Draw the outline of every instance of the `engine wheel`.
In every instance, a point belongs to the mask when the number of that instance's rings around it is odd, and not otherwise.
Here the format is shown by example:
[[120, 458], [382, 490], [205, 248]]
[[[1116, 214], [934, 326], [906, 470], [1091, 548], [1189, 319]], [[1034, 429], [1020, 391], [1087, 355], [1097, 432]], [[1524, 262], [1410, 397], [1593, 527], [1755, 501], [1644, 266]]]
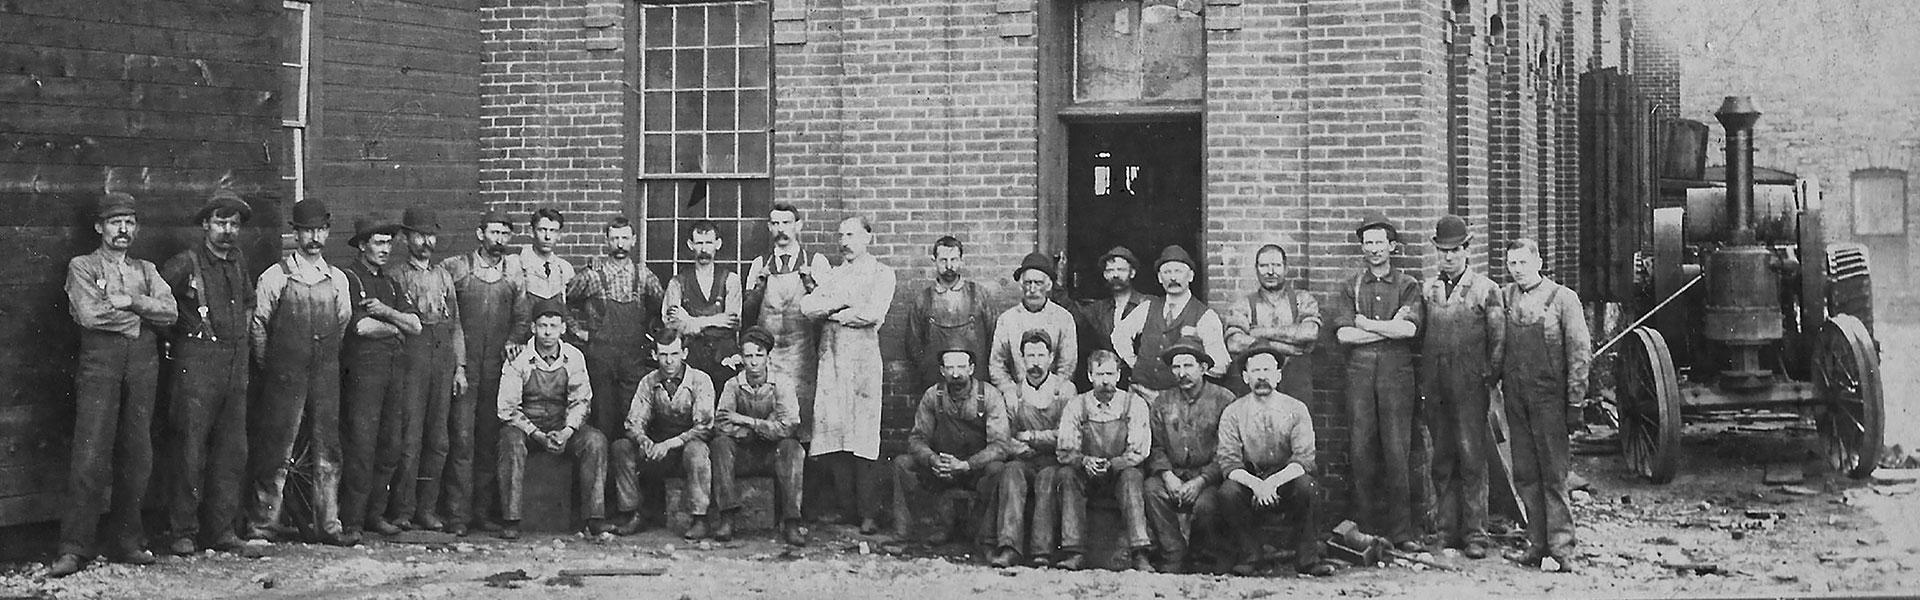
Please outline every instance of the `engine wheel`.
[[1818, 426], [1829, 466], [1856, 479], [1865, 478], [1874, 470], [1884, 438], [1884, 404], [1878, 349], [1864, 323], [1853, 315], [1839, 314], [1832, 317], [1821, 330], [1813, 351], [1813, 382], [1817, 389], [1819, 405]]
[[1639, 475], [1656, 484], [1668, 483], [1675, 475], [1682, 427], [1681, 402], [1677, 371], [1664, 337], [1653, 328], [1639, 327], [1623, 340], [1616, 365], [1617, 397], [1620, 410], [1620, 438], [1628, 464]]

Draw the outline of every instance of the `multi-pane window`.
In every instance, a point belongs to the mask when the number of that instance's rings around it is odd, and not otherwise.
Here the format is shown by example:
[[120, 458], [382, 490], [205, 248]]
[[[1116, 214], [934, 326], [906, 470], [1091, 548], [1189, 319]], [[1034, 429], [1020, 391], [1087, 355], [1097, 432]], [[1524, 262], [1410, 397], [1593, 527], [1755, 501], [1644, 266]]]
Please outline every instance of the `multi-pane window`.
[[771, 14], [766, 0], [729, 2], [642, 3], [640, 9], [640, 49], [637, 53], [640, 95], [638, 120], [639, 188], [646, 218], [642, 236], [648, 264], [667, 273], [691, 260], [684, 241], [692, 223], [704, 219], [718, 223], [725, 243], [719, 260], [741, 269], [766, 242], [761, 224], [771, 203]]
[[284, 0], [283, 28], [288, 33], [281, 46], [281, 112], [284, 152], [280, 176], [292, 189], [292, 201], [297, 202], [305, 198], [307, 154], [306, 150], [307, 130], [309, 123], [309, 97], [312, 26], [312, 2], [298, 0]]

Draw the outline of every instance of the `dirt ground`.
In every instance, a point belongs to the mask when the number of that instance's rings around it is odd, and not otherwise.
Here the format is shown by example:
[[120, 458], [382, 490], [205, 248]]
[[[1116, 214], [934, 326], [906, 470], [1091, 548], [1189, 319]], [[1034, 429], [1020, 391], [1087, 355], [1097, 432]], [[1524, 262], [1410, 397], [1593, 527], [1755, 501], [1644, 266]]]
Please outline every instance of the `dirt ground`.
[[[1057, 598], [1257, 598], [1303, 594], [1315, 597], [1588, 597], [1791, 596], [1848, 593], [1920, 594], [1920, 495], [1913, 470], [1883, 470], [1879, 481], [1855, 481], [1820, 473], [1809, 428], [1800, 422], [1749, 417], [1689, 421], [1680, 476], [1659, 487], [1632, 479], [1615, 453], [1576, 455], [1575, 471], [1591, 482], [1575, 505], [1584, 569], [1574, 574], [1539, 573], [1496, 558], [1473, 561], [1447, 552], [1432, 557], [1457, 572], [1404, 564], [1342, 570], [1329, 578], [1214, 576], [989, 568], [960, 548], [889, 547], [839, 527], [816, 528], [812, 545], [792, 552], [761, 530], [724, 545], [686, 543], [664, 531], [604, 541], [562, 536], [531, 536], [511, 543], [479, 535], [436, 544], [375, 542], [348, 549], [293, 544], [265, 547], [257, 559], [213, 554], [163, 559], [151, 568], [99, 564], [64, 580], [47, 580], [43, 563], [0, 564], [0, 597], [59, 598], [548, 598], [986, 598], [1019, 596]], [[1920, 325], [1882, 327], [1888, 395], [1888, 442], [1912, 451], [1920, 437], [1920, 409], [1908, 401], [1920, 392]], [[561, 568], [653, 567], [665, 570], [657, 576], [557, 577]], [[1767, 484], [1768, 474], [1805, 472], [1799, 484]], [[524, 571], [525, 580], [488, 580], [489, 575]]]

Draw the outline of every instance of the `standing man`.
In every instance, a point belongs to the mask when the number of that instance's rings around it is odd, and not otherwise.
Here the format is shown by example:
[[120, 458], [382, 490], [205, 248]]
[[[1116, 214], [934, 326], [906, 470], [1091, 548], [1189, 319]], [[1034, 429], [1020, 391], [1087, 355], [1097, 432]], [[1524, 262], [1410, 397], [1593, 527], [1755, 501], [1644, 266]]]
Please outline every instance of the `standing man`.
[[1193, 546], [1203, 546], [1219, 532], [1215, 491], [1224, 477], [1214, 458], [1221, 412], [1235, 399], [1231, 391], [1205, 380], [1204, 373], [1215, 365], [1197, 338], [1186, 338], [1170, 347], [1157, 359], [1169, 365], [1179, 385], [1174, 390], [1162, 394], [1152, 406], [1151, 421], [1152, 449], [1146, 469], [1145, 508], [1159, 549], [1162, 571], [1181, 573], [1188, 571], [1189, 541], [1182, 533], [1177, 513], [1184, 512], [1192, 515]]
[[576, 348], [562, 340], [566, 327], [564, 315], [551, 309], [534, 318], [532, 339], [504, 365], [496, 403], [498, 419], [504, 423], [498, 438], [498, 483], [504, 521], [498, 535], [503, 539], [518, 539], [526, 458], [529, 445], [541, 451], [567, 455], [574, 463], [574, 486], [578, 495], [576, 510], [585, 518], [584, 533], [594, 536], [612, 529], [601, 521], [605, 515], [605, 483], [607, 472], [607, 444], [603, 434], [585, 422], [592, 398], [584, 355]]
[[518, 345], [513, 340], [526, 339], [530, 320], [526, 290], [508, 244], [512, 235], [512, 223], [505, 214], [495, 209], [484, 214], [475, 233], [479, 245], [473, 252], [443, 260], [441, 266], [453, 281], [467, 364], [463, 393], [456, 396], [450, 411], [450, 434], [446, 492], [448, 532], [463, 536], [471, 523], [487, 530], [498, 530], [498, 487], [495, 483], [497, 436], [501, 428], [495, 402], [508, 349]]
[[885, 319], [896, 284], [894, 271], [868, 252], [874, 237], [871, 223], [863, 216], [845, 218], [837, 226], [844, 262], [821, 276], [819, 286], [801, 300], [800, 309], [810, 319], [823, 320], [818, 371], [820, 384], [816, 393], [810, 453], [825, 466], [843, 511], [854, 506], [862, 517], [860, 530], [864, 535], [877, 532], [877, 487], [870, 482], [872, 464], [879, 454], [882, 385], [884, 365], [877, 334]]
[[170, 419], [173, 431], [174, 452], [180, 471], [173, 477], [168, 509], [172, 541], [167, 550], [176, 555], [191, 554], [203, 546], [233, 553], [243, 546], [235, 530], [247, 454], [246, 421], [251, 360], [247, 330], [254, 303], [253, 287], [244, 255], [238, 245], [239, 228], [251, 218], [251, 207], [234, 193], [224, 190], [214, 193], [194, 218], [203, 230], [203, 242], [176, 255], [159, 270], [181, 311], [170, 336], [173, 351]]
[[[913, 521], [908, 505], [912, 497], [928, 487], [938, 492], [958, 488], [971, 488], [978, 492], [975, 515], [998, 515], [991, 506], [995, 501], [1003, 467], [1002, 452], [1008, 439], [1008, 421], [1002, 396], [987, 383], [974, 378], [974, 350], [964, 345], [942, 350], [943, 383], [926, 389], [917, 403], [907, 451], [893, 458], [893, 537], [904, 542], [911, 539]], [[951, 502], [942, 494], [936, 505], [936, 531], [926, 539], [930, 545], [943, 545], [951, 539], [957, 519]], [[1016, 544], [1022, 524], [1001, 521], [995, 546], [996, 558]]]
[[[942, 381], [941, 350], [958, 345], [973, 348], [976, 356], [986, 356], [993, 323], [988, 294], [975, 281], [964, 279], [961, 268], [964, 251], [963, 242], [952, 236], [943, 236], [932, 245], [931, 252], [935, 268], [935, 280], [917, 294], [907, 309], [907, 339], [905, 346], [918, 378], [916, 389], [924, 389]], [[989, 361], [976, 361], [975, 379], [988, 380]]]
[[1576, 541], [1566, 482], [1569, 465], [1570, 430], [1578, 424], [1584, 405], [1591, 354], [1591, 337], [1577, 293], [1542, 276], [1540, 250], [1535, 240], [1522, 238], [1509, 243], [1506, 251], [1507, 271], [1515, 280], [1500, 291], [1506, 315], [1501, 370], [1505, 410], [1511, 432], [1515, 484], [1528, 514], [1529, 547], [1514, 560], [1529, 565], [1538, 564], [1543, 570], [1574, 571], [1572, 548]]
[[[403, 394], [407, 415], [401, 466], [393, 481], [393, 505], [389, 513], [394, 521], [409, 521], [420, 529], [441, 530], [449, 528], [439, 515], [443, 488], [455, 479], [449, 459], [453, 439], [468, 436], [454, 433], [455, 422], [450, 418], [455, 398], [463, 396], [468, 379], [466, 347], [455, 283], [451, 271], [435, 263], [439, 226], [436, 213], [431, 208], [409, 207], [403, 212], [402, 225], [410, 258], [394, 267], [394, 276], [417, 310], [422, 328], [420, 335], [410, 336], [403, 343], [408, 375]], [[446, 495], [450, 509], [459, 502], [450, 493]], [[462, 419], [458, 424], [464, 428], [469, 426]]]
[[397, 225], [366, 215], [355, 220], [355, 234], [347, 243], [359, 252], [344, 270], [354, 308], [343, 349], [345, 395], [343, 409], [346, 458], [341, 487], [341, 516], [350, 537], [357, 537], [360, 528], [389, 536], [412, 527], [410, 522], [395, 523], [384, 517], [403, 458], [407, 423], [405, 389], [409, 376], [403, 348], [404, 338], [421, 334], [421, 319], [402, 286], [387, 267]]
[[1288, 355], [1280, 386], [1282, 392], [1298, 399], [1312, 398], [1312, 380], [1311, 356], [1319, 337], [1322, 324], [1318, 302], [1311, 293], [1293, 287], [1289, 274], [1287, 252], [1279, 245], [1267, 244], [1255, 253], [1255, 272], [1259, 288], [1234, 301], [1223, 316], [1227, 350], [1238, 356], [1261, 344]]
[[1154, 265], [1167, 297], [1153, 299], [1144, 310], [1134, 311], [1116, 324], [1110, 340], [1118, 355], [1133, 368], [1133, 382], [1144, 388], [1140, 392], [1148, 397], [1174, 388], [1178, 384], [1168, 365], [1153, 359], [1165, 352], [1175, 341], [1189, 336], [1198, 338], [1211, 360], [1206, 376], [1217, 379], [1223, 375], [1228, 356], [1225, 341], [1224, 327], [1219, 315], [1204, 302], [1192, 295], [1191, 285], [1197, 265], [1184, 249], [1176, 245], [1169, 245]]
[[76, 572], [95, 555], [96, 530], [104, 499], [110, 490], [113, 509], [107, 527], [112, 546], [108, 553], [117, 561], [137, 565], [153, 564], [155, 557], [145, 549], [141, 513], [152, 462], [150, 430], [158, 372], [158, 328], [170, 326], [177, 320], [177, 305], [171, 289], [152, 263], [127, 256], [138, 227], [133, 196], [113, 191], [100, 200], [93, 227], [102, 242], [95, 251], [69, 260], [66, 286], [70, 312], [82, 330], [75, 389], [76, 415], [66, 512], [61, 527], [60, 557], [50, 566], [50, 576], [63, 577]]
[[708, 374], [713, 381], [724, 382], [732, 378], [734, 371], [728, 363], [737, 364], [738, 340], [743, 297], [740, 281], [731, 270], [716, 267], [715, 259], [723, 244], [717, 224], [703, 219], [692, 226], [687, 244], [694, 257], [693, 264], [679, 273], [666, 285], [664, 318], [667, 326], [678, 330], [686, 344], [688, 364]]
[[594, 394], [594, 405], [591, 412], [595, 427], [618, 440], [628, 435], [622, 428], [642, 378], [652, 370], [650, 358], [654, 350], [649, 334], [659, 330], [663, 289], [657, 275], [629, 258], [636, 239], [632, 223], [624, 217], [614, 217], [605, 228], [605, 255], [594, 258], [572, 283], [567, 293], [580, 304], [575, 335], [583, 343]]
[[[1133, 285], [1140, 260], [1125, 246], [1117, 246], [1100, 257], [1098, 264], [1102, 265], [1102, 275], [1111, 296], [1093, 302], [1083, 312], [1090, 326], [1080, 332], [1082, 365], [1087, 354], [1100, 349], [1115, 350], [1112, 335], [1117, 324], [1133, 314], [1136, 309], [1160, 298], [1140, 291]], [[1131, 384], [1131, 370], [1123, 365], [1121, 385], [1125, 387]], [[1082, 385], [1091, 385], [1083, 371], [1075, 375], [1075, 383]]]
[[323, 254], [331, 224], [330, 212], [320, 200], [310, 199], [294, 204], [290, 224], [298, 250], [259, 276], [249, 333], [252, 353], [259, 358], [266, 383], [249, 413], [249, 468], [253, 497], [245, 538], [274, 540], [296, 440], [304, 440], [313, 480], [307, 505], [313, 512], [312, 531], [323, 543], [352, 546], [358, 537], [344, 533], [339, 517], [340, 460], [341, 349], [343, 336], [354, 314], [346, 273], [326, 263]]
[[1350, 424], [1354, 506], [1367, 528], [1409, 553], [1423, 551], [1413, 520], [1413, 433], [1416, 398], [1413, 343], [1423, 313], [1418, 280], [1392, 267], [1391, 258], [1398, 248], [1397, 229], [1383, 216], [1367, 217], [1357, 229], [1366, 268], [1343, 283], [1338, 292], [1335, 323], [1339, 342], [1349, 347], [1346, 398]]
[[1150, 572], [1154, 570], [1147, 556], [1151, 543], [1144, 506], [1144, 477], [1141, 466], [1149, 457], [1151, 442], [1149, 403], [1135, 391], [1118, 389], [1120, 359], [1114, 353], [1103, 350], [1090, 355], [1088, 372], [1094, 386], [1092, 391], [1078, 395], [1064, 408], [1056, 435], [1058, 442], [1057, 458], [1066, 468], [1060, 479], [1062, 559], [1056, 565], [1062, 569], [1077, 570], [1083, 567], [1088, 487], [1111, 492], [1120, 505], [1126, 528], [1126, 538], [1133, 569]]
[[[518, 255], [520, 271], [518, 278], [523, 281], [530, 313], [535, 315], [550, 311], [560, 312], [571, 324], [572, 316], [568, 295], [575, 273], [574, 267], [556, 251], [564, 221], [562, 213], [552, 208], [540, 208], [532, 214], [529, 224], [532, 229], [532, 244]], [[516, 343], [524, 343], [527, 337], [516, 338]]]
[[1488, 467], [1493, 441], [1489, 426], [1490, 389], [1502, 360], [1506, 315], [1497, 284], [1469, 268], [1467, 259], [1470, 236], [1465, 220], [1452, 214], [1439, 219], [1432, 242], [1438, 261], [1438, 277], [1422, 285], [1425, 330], [1421, 368], [1426, 417], [1434, 440], [1432, 472], [1438, 504], [1437, 524], [1446, 544], [1460, 548], [1465, 556], [1476, 559], [1485, 557], [1490, 544], [1485, 531], [1488, 509]]
[[721, 388], [715, 411], [715, 434], [710, 443], [713, 464], [714, 502], [722, 520], [730, 523], [743, 506], [736, 475], [770, 471], [775, 481], [774, 517], [786, 543], [796, 546], [807, 545], [807, 533], [801, 525], [802, 482], [805, 450], [793, 434], [799, 423], [799, 409], [795, 394], [769, 378], [768, 355], [774, 343], [771, 335], [759, 327], [747, 329], [741, 340], [742, 371]]
[[1009, 418], [1009, 438], [999, 497], [1000, 528], [1016, 532], [1011, 544], [1002, 544], [991, 560], [995, 567], [1010, 567], [1018, 561], [1021, 548], [1018, 528], [1027, 521], [1026, 507], [1030, 489], [1032, 500], [1032, 521], [1026, 544], [1032, 566], [1049, 565], [1059, 526], [1058, 482], [1064, 469], [1058, 458], [1057, 429], [1066, 405], [1078, 393], [1068, 376], [1055, 374], [1050, 368], [1055, 350], [1052, 338], [1045, 331], [1033, 330], [1022, 335], [1020, 345], [1026, 368], [1017, 396], [1003, 397]]
[[715, 395], [713, 383], [704, 372], [687, 367], [684, 339], [672, 330], [663, 330], [655, 347], [661, 367], [642, 378], [624, 421], [624, 436], [613, 443], [613, 471], [620, 511], [630, 515], [617, 532], [626, 536], [644, 529], [649, 518], [663, 523], [666, 518], [666, 478], [673, 462], [679, 462], [693, 523], [683, 536], [690, 541], [711, 536], [722, 542], [731, 540], [732, 522], [708, 523], [711, 501], [713, 464], [708, 443], [713, 433]]
[[1236, 538], [1238, 560], [1232, 571], [1243, 576], [1255, 573], [1261, 549], [1259, 515], [1277, 513], [1288, 520], [1293, 533], [1294, 559], [1297, 572], [1315, 576], [1332, 575], [1333, 566], [1321, 561], [1322, 546], [1317, 540], [1318, 512], [1322, 494], [1312, 474], [1316, 466], [1315, 434], [1309, 410], [1300, 400], [1277, 390], [1284, 362], [1290, 355], [1272, 346], [1256, 346], [1243, 360], [1243, 377], [1252, 391], [1229, 405], [1220, 417], [1216, 463], [1227, 479], [1218, 490], [1225, 528]]
[[1075, 373], [1078, 359], [1078, 332], [1073, 314], [1063, 307], [1049, 300], [1055, 281], [1053, 261], [1046, 254], [1035, 252], [1027, 255], [1013, 274], [1021, 289], [1020, 303], [1002, 313], [995, 322], [989, 370], [989, 379], [1003, 396], [1016, 396], [1027, 365], [1018, 345], [1027, 331], [1043, 331], [1060, 344], [1060, 351], [1053, 353], [1053, 362], [1046, 367], [1051, 372], [1070, 379]]
[[[800, 421], [794, 435], [803, 445], [810, 442], [815, 393], [814, 384], [818, 358], [818, 324], [800, 311], [800, 300], [818, 285], [814, 274], [826, 272], [829, 267], [826, 257], [805, 250], [798, 239], [803, 226], [800, 211], [790, 203], [775, 202], [769, 212], [767, 226], [772, 241], [769, 253], [755, 259], [749, 271], [747, 291], [743, 304], [743, 322], [763, 328], [773, 336], [774, 346], [769, 353], [769, 378], [793, 391], [800, 408]], [[821, 501], [826, 499], [824, 470], [815, 464], [805, 470], [803, 499], [808, 517], [817, 517]], [[850, 506], [845, 514], [852, 515]]]

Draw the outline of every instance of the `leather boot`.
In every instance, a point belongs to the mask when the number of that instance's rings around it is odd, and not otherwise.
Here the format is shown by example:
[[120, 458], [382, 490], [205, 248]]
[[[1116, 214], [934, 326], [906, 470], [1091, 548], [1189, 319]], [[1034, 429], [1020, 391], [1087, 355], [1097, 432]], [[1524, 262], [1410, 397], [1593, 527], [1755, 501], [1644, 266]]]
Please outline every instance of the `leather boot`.
[[1068, 551], [1065, 558], [1055, 563], [1056, 567], [1063, 570], [1076, 571], [1084, 568], [1084, 555], [1078, 551]]
[[1011, 547], [1001, 547], [993, 554], [990, 564], [996, 568], [1007, 568], [1019, 563], [1019, 553]]
[[500, 538], [506, 540], [517, 540], [520, 536], [519, 525], [519, 521], [515, 520], [503, 522], [496, 534]]
[[1139, 548], [1131, 551], [1131, 569], [1137, 571], [1148, 573], [1153, 573], [1157, 571], [1152, 564], [1148, 556], [1148, 551], [1144, 548]]
[[732, 541], [734, 531], [733, 524], [734, 511], [725, 511], [714, 517], [715, 523], [712, 532], [712, 536], [715, 541], [724, 542]]
[[808, 545], [808, 533], [802, 524], [800, 519], [794, 518], [789, 518], [784, 525], [782, 533], [783, 541], [790, 545], [802, 547]]
[[79, 572], [83, 567], [86, 561], [77, 555], [73, 554], [62, 554], [58, 559], [49, 565], [48, 577], [61, 578]]
[[638, 511], [634, 511], [616, 530], [616, 535], [627, 536], [633, 535], [646, 530], [648, 526], [647, 522], [643, 515]]
[[183, 556], [193, 554], [199, 550], [192, 538], [182, 536], [175, 539], [170, 543], [167, 549], [168, 553], [177, 556]]
[[707, 522], [707, 516], [703, 515], [696, 515], [692, 517], [692, 525], [683, 533], [683, 538], [687, 540], [698, 540], [708, 537], [710, 534]]

